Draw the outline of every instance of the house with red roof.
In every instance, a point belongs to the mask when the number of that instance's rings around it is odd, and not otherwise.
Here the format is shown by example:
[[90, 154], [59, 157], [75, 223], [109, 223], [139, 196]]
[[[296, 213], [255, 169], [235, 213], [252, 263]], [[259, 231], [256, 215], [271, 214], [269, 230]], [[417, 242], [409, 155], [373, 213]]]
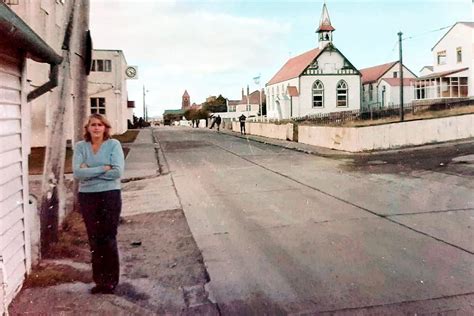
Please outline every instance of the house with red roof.
[[414, 98], [414, 92], [413, 87], [414, 81], [417, 76], [404, 65], [403, 68], [403, 83], [400, 79], [400, 64], [398, 60], [393, 62], [387, 63], [367, 68], [361, 69], [360, 72], [362, 76], [362, 109], [364, 110], [392, 106], [400, 104], [400, 86], [403, 85], [404, 99], [404, 103], [410, 103]]
[[266, 85], [265, 91], [266, 97], [267, 114], [268, 118], [281, 119], [317, 114], [360, 109], [361, 94], [360, 93], [361, 77], [360, 73], [336, 47], [333, 43], [333, 33], [335, 29], [331, 23], [326, 5], [324, 3], [318, 29], [315, 31], [318, 35], [318, 47], [301, 54], [288, 60]]
[[444, 34], [432, 48], [433, 65], [430, 72], [426, 65], [422, 70], [423, 74], [416, 81], [414, 90], [415, 100], [424, 103], [435, 102], [441, 100], [474, 98], [474, 41], [472, 35], [474, 32], [474, 22], [457, 22]]
[[251, 93], [247, 85], [247, 92], [248, 93], [244, 94], [244, 89], [242, 89], [242, 94], [241, 99], [236, 105], [236, 112], [243, 114], [247, 116], [247, 117], [252, 116], [257, 116], [260, 110], [260, 106], [264, 101], [265, 95], [262, 90], [262, 95], [259, 90], [255, 90]]

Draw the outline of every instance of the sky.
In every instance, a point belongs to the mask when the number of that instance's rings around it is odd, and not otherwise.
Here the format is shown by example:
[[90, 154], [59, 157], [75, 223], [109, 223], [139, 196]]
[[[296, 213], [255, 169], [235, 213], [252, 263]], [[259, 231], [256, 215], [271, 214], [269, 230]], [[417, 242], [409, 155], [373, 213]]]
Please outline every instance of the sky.
[[[294, 57], [318, 46], [316, 31], [321, 15], [324, 0], [255, 0], [251, 1], [237, 0], [91, 0], [90, 25], [95, 49], [119, 49], [123, 51], [128, 64], [138, 66], [138, 80], [127, 80], [128, 98], [136, 102], [135, 115], [141, 116], [143, 112], [143, 86], [147, 91], [145, 99], [149, 117], [162, 115], [165, 109], [181, 109], [181, 97], [186, 89], [193, 103], [202, 104], [208, 96], [222, 94], [226, 98], [239, 100], [242, 88], [249, 86], [251, 92], [264, 86], [289, 58]], [[402, 31], [404, 39], [402, 43], [404, 64], [417, 75], [422, 66], [433, 64], [431, 48], [456, 21], [473, 21], [474, 0], [325, 0], [332, 24], [336, 30], [333, 34], [333, 43], [356, 68], [360, 69], [398, 60], [399, 56], [397, 32]], [[253, 77], [261, 77], [259, 85], [255, 83]]]

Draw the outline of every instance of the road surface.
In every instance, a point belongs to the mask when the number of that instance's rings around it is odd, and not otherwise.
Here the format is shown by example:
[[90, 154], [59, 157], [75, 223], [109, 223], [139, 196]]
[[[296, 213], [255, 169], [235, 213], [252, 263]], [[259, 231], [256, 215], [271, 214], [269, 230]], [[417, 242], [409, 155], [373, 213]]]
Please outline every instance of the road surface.
[[[450, 174], [427, 170], [374, 172], [369, 168], [353, 167], [354, 160], [345, 158], [324, 158], [254, 142], [226, 134], [187, 128], [158, 128], [153, 131], [162, 149], [191, 231], [202, 253], [210, 277], [209, 292], [223, 314], [351, 313], [448, 312], [472, 313], [474, 306], [474, 206], [472, 173]], [[385, 162], [374, 161], [374, 166]]]

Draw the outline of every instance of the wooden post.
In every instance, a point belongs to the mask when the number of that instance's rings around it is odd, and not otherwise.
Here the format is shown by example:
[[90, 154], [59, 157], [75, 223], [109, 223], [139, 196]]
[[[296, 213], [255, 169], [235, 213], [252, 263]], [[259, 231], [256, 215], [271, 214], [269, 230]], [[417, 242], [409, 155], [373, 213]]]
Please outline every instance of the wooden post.
[[50, 126], [48, 132], [48, 142], [46, 147], [40, 208], [41, 255], [46, 258], [52, 243], [57, 242], [58, 238], [59, 214], [60, 190], [60, 185], [63, 181], [64, 173], [64, 164], [66, 152], [66, 133], [67, 113], [71, 106], [71, 72], [70, 58], [71, 34], [73, 25], [74, 11], [74, 7], [72, 2], [68, 2], [65, 12], [66, 22], [67, 27], [63, 31], [63, 39], [62, 52], [63, 60], [59, 67], [59, 84], [51, 93], [51, 102], [50, 106], [52, 114]]
[[[74, 20], [74, 30], [73, 34], [74, 42], [74, 50], [76, 54], [73, 54], [74, 61], [73, 62], [74, 68], [73, 75], [75, 79], [73, 85], [73, 89], [75, 97], [73, 107], [74, 133], [72, 146], [79, 141], [82, 140], [83, 134], [83, 125], [89, 113], [88, 108], [88, 73], [90, 69], [87, 69], [86, 61], [87, 55], [92, 52], [87, 51], [93, 47], [87, 47], [87, 39], [89, 27], [90, 0], [83, 0], [79, 1], [75, 0], [74, 3], [77, 14]], [[73, 191], [74, 197], [74, 209], [78, 210], [77, 203], [78, 181], [74, 181]]]

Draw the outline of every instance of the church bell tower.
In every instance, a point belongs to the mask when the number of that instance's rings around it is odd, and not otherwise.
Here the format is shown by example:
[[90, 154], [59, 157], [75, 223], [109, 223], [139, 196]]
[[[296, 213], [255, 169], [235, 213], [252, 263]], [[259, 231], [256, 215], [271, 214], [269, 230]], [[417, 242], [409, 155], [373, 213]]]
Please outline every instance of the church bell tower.
[[332, 37], [332, 32], [336, 30], [335, 29], [331, 24], [331, 23], [328, 11], [326, 5], [326, 3], [324, 3], [323, 7], [320, 21], [318, 29], [316, 31], [317, 35], [318, 33], [319, 49], [323, 49], [328, 43], [332, 43], [333, 38]]
[[190, 106], [190, 97], [187, 91], [186, 89], [182, 97], [182, 110], [188, 109]]

